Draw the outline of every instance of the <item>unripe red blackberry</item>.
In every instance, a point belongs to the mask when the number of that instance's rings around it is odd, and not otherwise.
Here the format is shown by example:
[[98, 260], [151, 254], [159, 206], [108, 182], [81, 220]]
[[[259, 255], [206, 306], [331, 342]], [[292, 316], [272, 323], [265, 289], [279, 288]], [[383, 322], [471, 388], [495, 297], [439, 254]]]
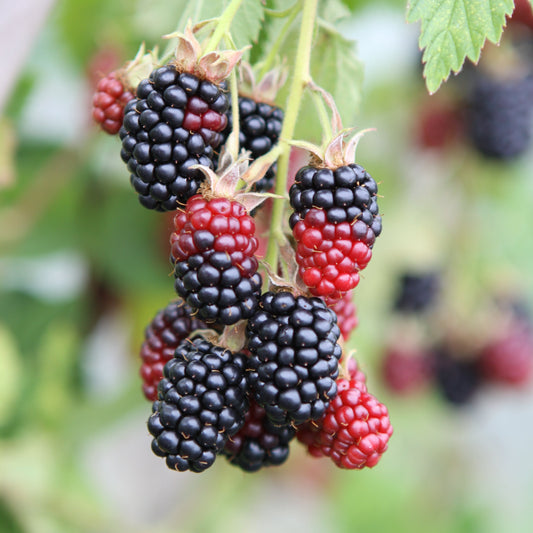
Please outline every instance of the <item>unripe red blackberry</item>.
[[257, 270], [258, 264], [254, 254], [257, 248], [254, 222], [241, 203], [225, 198], [213, 198], [208, 200], [198, 195], [189, 200], [184, 210], [179, 212], [174, 219], [175, 231], [171, 236], [171, 256], [175, 266], [175, 287], [177, 292], [197, 314], [199, 318], [209, 323], [232, 325], [240, 320], [250, 318], [257, 308], [257, 302], [260, 295], [262, 280]]
[[174, 358], [167, 362], [164, 368], [164, 377], [160, 382], [158, 388], [158, 400], [153, 403], [153, 412], [148, 421], [148, 428], [153, 437], [152, 449], [155, 454], [165, 458], [168, 468], [180, 471], [190, 470], [194, 472], [201, 472], [213, 464], [217, 455], [224, 447], [229, 437], [237, 433], [243, 424], [248, 405], [246, 394], [247, 387], [244, 372], [244, 363], [242, 354], [235, 354], [226, 349], [216, 346], [201, 338], [191, 341], [183, 341], [176, 350]]
[[497, 383], [519, 386], [530, 382], [533, 372], [533, 333], [527, 325], [517, 320], [512, 323], [499, 335], [488, 343], [481, 351], [479, 359], [479, 367], [483, 377]]
[[282, 425], [293, 422], [297, 424], [320, 419], [330, 401], [336, 394], [335, 380], [339, 372], [338, 364], [342, 351], [337, 342], [340, 334], [335, 315], [320, 299], [294, 295], [285, 290], [280, 292], [267, 292], [261, 298], [257, 312], [249, 319], [246, 330], [248, 351], [252, 354], [247, 361], [248, 381], [256, 402], [265, 409], [267, 416], [276, 424]]
[[124, 109], [127, 103], [134, 98], [134, 95], [126, 84], [125, 79], [117, 72], [112, 72], [101, 79], [98, 83], [93, 98], [93, 103], [92, 114], [93, 118], [105, 132], [114, 135], [118, 133], [122, 125], [124, 113]]
[[420, 349], [415, 349], [405, 346], [392, 346], [387, 349], [382, 362], [382, 376], [385, 383], [389, 389], [398, 394], [402, 394], [406, 395], [419, 389], [428, 383], [433, 376], [433, 364], [429, 355]]
[[326, 301], [327, 305], [337, 314], [337, 321], [343, 338], [346, 342], [353, 331], [357, 327], [358, 323], [357, 310], [353, 300], [352, 292], [346, 292], [343, 298], [331, 304], [331, 305]]
[[328, 223], [325, 211], [321, 209], [311, 209], [306, 215], [304, 219], [297, 222], [294, 227], [293, 234], [297, 243], [296, 254], [300, 277], [313, 295], [325, 298], [330, 305], [343, 298], [344, 294], [356, 287], [359, 282], [359, 272], [366, 267], [372, 256], [370, 244], [374, 235], [363, 221], [356, 221], [352, 223], [344, 222], [338, 224]]
[[229, 104], [227, 96], [220, 86], [187, 72], [181, 72], [172, 65], [166, 65], [153, 71], [148, 79], [141, 81], [137, 89], [137, 98], [131, 101], [125, 111], [124, 121], [120, 133], [122, 144], [121, 156], [131, 173], [131, 183], [138, 194], [141, 204], [148, 208], [163, 211], [176, 209], [179, 204], [184, 204], [196, 193], [205, 176], [197, 169], [191, 169], [195, 165], [203, 165], [213, 169], [213, 153], [223, 139], [220, 133], [228, 123], [225, 114]]
[[191, 308], [180, 299], [169, 304], [163, 309], [159, 311], [147, 327], [145, 331], [145, 339], [141, 347], [140, 353], [142, 361], [140, 372], [143, 382], [142, 390], [146, 398], [152, 402], [157, 399], [157, 387], [163, 376], [163, 368], [166, 362], [173, 358], [177, 346], [195, 330], [207, 328], [204, 322], [194, 317]]
[[265, 410], [254, 401], [250, 399], [250, 408], [245, 418], [245, 423], [241, 430], [227, 441], [223, 453], [231, 463], [248, 472], [253, 472], [268, 466], [276, 466], [285, 462], [289, 454], [289, 444], [295, 435], [295, 430], [291, 425], [275, 426], [266, 416]]
[[354, 162], [356, 145], [362, 133], [357, 134], [345, 145], [344, 135], [341, 131], [327, 146], [325, 150], [308, 145], [313, 152], [312, 162], [298, 171], [290, 191], [290, 201], [294, 211], [289, 220], [297, 245], [296, 256], [300, 276], [313, 295], [327, 299], [330, 304], [340, 299], [358, 284], [360, 270], [364, 269], [371, 257], [371, 250], [381, 231], [381, 219], [377, 202], [377, 184], [363, 167]]
[[[250, 158], [254, 160], [270, 151], [273, 147], [278, 142], [284, 116], [283, 110], [273, 105], [244, 96], [239, 96], [239, 149], [244, 149], [250, 152]], [[267, 171], [264, 176], [253, 185], [253, 190], [260, 192], [273, 189], [276, 173], [276, 162]], [[228, 124], [222, 134], [226, 140], [233, 128], [231, 103], [227, 113]]]
[[315, 457], [329, 456], [338, 467], [348, 469], [361, 469], [365, 467], [373, 467], [378, 463], [388, 446], [388, 442], [393, 432], [386, 406], [380, 403], [374, 396], [367, 392], [365, 384], [357, 379], [338, 378], [337, 382], [338, 392], [336, 397], [330, 404], [322, 420], [307, 424], [297, 432], [299, 440], [307, 446], [309, 453]]

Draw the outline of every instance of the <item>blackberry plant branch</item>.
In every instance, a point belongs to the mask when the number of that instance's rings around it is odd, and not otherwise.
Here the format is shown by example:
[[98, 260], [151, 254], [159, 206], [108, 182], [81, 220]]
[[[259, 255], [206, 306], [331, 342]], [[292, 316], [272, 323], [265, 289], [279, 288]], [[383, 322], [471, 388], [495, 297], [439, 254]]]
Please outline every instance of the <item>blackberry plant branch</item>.
[[297, 1], [288, 11], [290, 11], [287, 19], [282, 27], [262, 65], [258, 78], [262, 79], [267, 72], [271, 69], [279, 53], [279, 51], [296, 17], [301, 11], [301, 2]]
[[285, 114], [280, 139], [280, 146], [281, 152], [278, 162], [278, 168], [275, 189], [275, 194], [281, 197], [273, 200], [271, 224], [271, 232], [269, 238], [265, 260], [273, 270], [277, 270], [279, 255], [279, 244], [284, 237], [283, 232], [283, 225], [287, 193], [286, 188], [289, 168], [290, 148], [290, 142], [293, 137], [304, 88], [310, 78], [309, 70], [314, 29], [317, 12], [318, 0], [305, 0], [303, 4], [302, 18], [298, 43], [290, 89], [285, 110]]
[[[239, 111], [239, 102], [238, 87], [237, 70], [233, 69], [230, 76], [230, 90], [232, 110], [232, 133], [227, 142], [227, 148], [235, 161], [237, 160], [239, 155], [239, 136], [240, 132]], [[227, 34], [225, 40], [228, 47], [235, 48], [234, 44], [229, 34]]]
[[232, 21], [243, 1], [244, 0], [231, 0], [231, 1], [218, 20], [218, 24], [213, 34], [209, 40], [204, 51], [204, 55], [210, 52], [215, 51], [220, 42], [229, 31]]
[[330, 121], [325, 105], [324, 100], [318, 92], [314, 90], [310, 90], [311, 95], [316, 109], [318, 114], [323, 134], [323, 138], [327, 141], [333, 138], [333, 133]]

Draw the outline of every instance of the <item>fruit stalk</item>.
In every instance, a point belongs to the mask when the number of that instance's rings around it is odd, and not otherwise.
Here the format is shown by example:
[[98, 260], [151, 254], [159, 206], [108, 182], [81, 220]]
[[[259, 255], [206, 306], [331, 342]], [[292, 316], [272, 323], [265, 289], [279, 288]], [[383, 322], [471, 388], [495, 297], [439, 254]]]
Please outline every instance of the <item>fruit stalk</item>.
[[214, 32], [207, 44], [204, 54], [208, 53], [215, 50], [222, 39], [228, 32], [232, 22], [243, 0], [232, 0], [220, 17], [218, 23]]
[[300, 106], [304, 87], [309, 80], [309, 69], [314, 26], [316, 17], [318, 0], [306, 0], [303, 5], [302, 19], [292, 81], [286, 106], [285, 116], [280, 137], [281, 154], [278, 163], [278, 174], [276, 180], [275, 193], [281, 197], [274, 199], [272, 212], [271, 227], [266, 257], [266, 261], [275, 272], [278, 265], [278, 252], [279, 244], [283, 238], [283, 232], [282, 228], [286, 194], [286, 186], [289, 166], [290, 146], [288, 141], [292, 139]]

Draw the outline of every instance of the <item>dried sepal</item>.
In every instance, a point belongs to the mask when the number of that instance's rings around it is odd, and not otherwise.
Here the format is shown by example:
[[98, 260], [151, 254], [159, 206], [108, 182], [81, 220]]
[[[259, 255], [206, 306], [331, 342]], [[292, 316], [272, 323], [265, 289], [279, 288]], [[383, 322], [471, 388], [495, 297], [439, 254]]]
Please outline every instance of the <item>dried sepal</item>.
[[201, 194], [206, 198], [223, 197], [237, 201], [243, 205], [249, 213], [257, 207], [269, 197], [279, 198], [279, 196], [269, 193], [261, 193], [249, 192], [247, 187], [244, 189], [240, 188], [244, 182], [246, 184], [245, 178], [250, 178], [251, 171], [255, 183], [255, 178], [260, 179], [264, 174], [255, 175], [254, 172], [259, 172], [265, 166], [250, 166], [249, 161], [249, 152], [243, 151], [238, 159], [234, 162], [229, 151], [223, 150], [221, 157], [221, 164], [217, 172], [203, 165], [194, 165], [190, 167], [199, 170], [204, 174], [206, 179], [200, 188]]
[[345, 160], [353, 162], [355, 161], [356, 151], [357, 146], [362, 137], [367, 133], [371, 131], [375, 131], [375, 128], [367, 128], [356, 133], [347, 143], [345, 148], [344, 153]]
[[175, 50], [174, 66], [178, 71], [191, 73], [202, 79], [205, 79], [219, 85], [227, 77], [239, 62], [244, 52], [248, 47], [241, 50], [234, 50], [212, 51], [204, 55], [202, 45], [194, 35], [195, 28], [189, 23], [186, 28], [184, 33], [177, 32], [163, 36], [164, 38], [171, 39], [177, 39], [177, 44]]
[[242, 62], [239, 67], [239, 78], [240, 76], [239, 93], [243, 96], [248, 96], [257, 102], [261, 102], [273, 105], [277, 94], [286, 81], [288, 76], [287, 69], [283, 67], [276, 67], [267, 72], [258, 82], [252, 67], [248, 62]]
[[347, 142], [345, 137], [353, 132], [353, 127], [342, 131], [338, 134], [323, 147], [304, 141], [292, 141], [288, 144], [292, 146], [303, 149], [311, 153], [311, 164], [317, 168], [328, 168], [333, 170], [342, 166], [353, 164], [355, 161], [355, 153], [358, 143], [365, 134], [370, 131], [375, 131], [374, 128], [365, 129], [355, 133]]
[[317, 92], [321, 95], [325, 102], [327, 106], [330, 110], [332, 115], [331, 122], [332, 131], [334, 136], [335, 136], [343, 130], [341, 117], [332, 95], [321, 87], [317, 85], [311, 80], [307, 84], [310, 90]]
[[232, 352], [238, 352], [242, 350], [246, 343], [246, 333], [247, 320], [242, 320], [233, 325], [225, 327], [222, 333], [214, 344], [230, 350]]
[[131, 91], [135, 90], [141, 80], [147, 78], [159, 62], [158, 53], [158, 48], [156, 47], [152, 50], [146, 53], [145, 44], [143, 41], [134, 59], [126, 64], [123, 69], [118, 71], [118, 76], [124, 87]]
[[286, 266], [286, 276], [284, 277], [273, 271], [272, 267], [266, 262], [261, 263], [268, 276], [269, 280], [269, 290], [276, 292], [283, 291], [291, 292], [295, 296], [310, 296], [308, 289], [302, 281], [298, 274], [298, 266], [296, 262], [294, 250], [288, 240], [284, 238], [284, 241], [279, 245], [281, 258]]

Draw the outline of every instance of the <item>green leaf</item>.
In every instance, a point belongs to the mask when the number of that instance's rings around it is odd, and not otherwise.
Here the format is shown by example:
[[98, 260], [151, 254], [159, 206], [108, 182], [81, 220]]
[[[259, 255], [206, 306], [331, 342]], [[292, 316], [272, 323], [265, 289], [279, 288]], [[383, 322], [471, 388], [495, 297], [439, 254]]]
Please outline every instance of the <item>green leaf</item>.
[[18, 349], [12, 336], [8, 329], [0, 322], [0, 350], [2, 365], [2, 370], [0, 373], [0, 427], [9, 417], [13, 402], [17, 399], [20, 389], [20, 382], [22, 369]]
[[264, 10], [262, 0], [244, 0], [235, 17], [231, 26], [231, 35], [238, 48], [257, 42], [264, 18]]
[[514, 5], [513, 0], [412, 0], [408, 3], [407, 22], [421, 21], [421, 35], [419, 41], [420, 48], [423, 49], [424, 75], [429, 92], [433, 94], [448, 77], [451, 71], [458, 72], [467, 57], [475, 63], [479, 60], [481, 50], [486, 40], [496, 43], [500, 39], [505, 23], [505, 17], [513, 11]]

